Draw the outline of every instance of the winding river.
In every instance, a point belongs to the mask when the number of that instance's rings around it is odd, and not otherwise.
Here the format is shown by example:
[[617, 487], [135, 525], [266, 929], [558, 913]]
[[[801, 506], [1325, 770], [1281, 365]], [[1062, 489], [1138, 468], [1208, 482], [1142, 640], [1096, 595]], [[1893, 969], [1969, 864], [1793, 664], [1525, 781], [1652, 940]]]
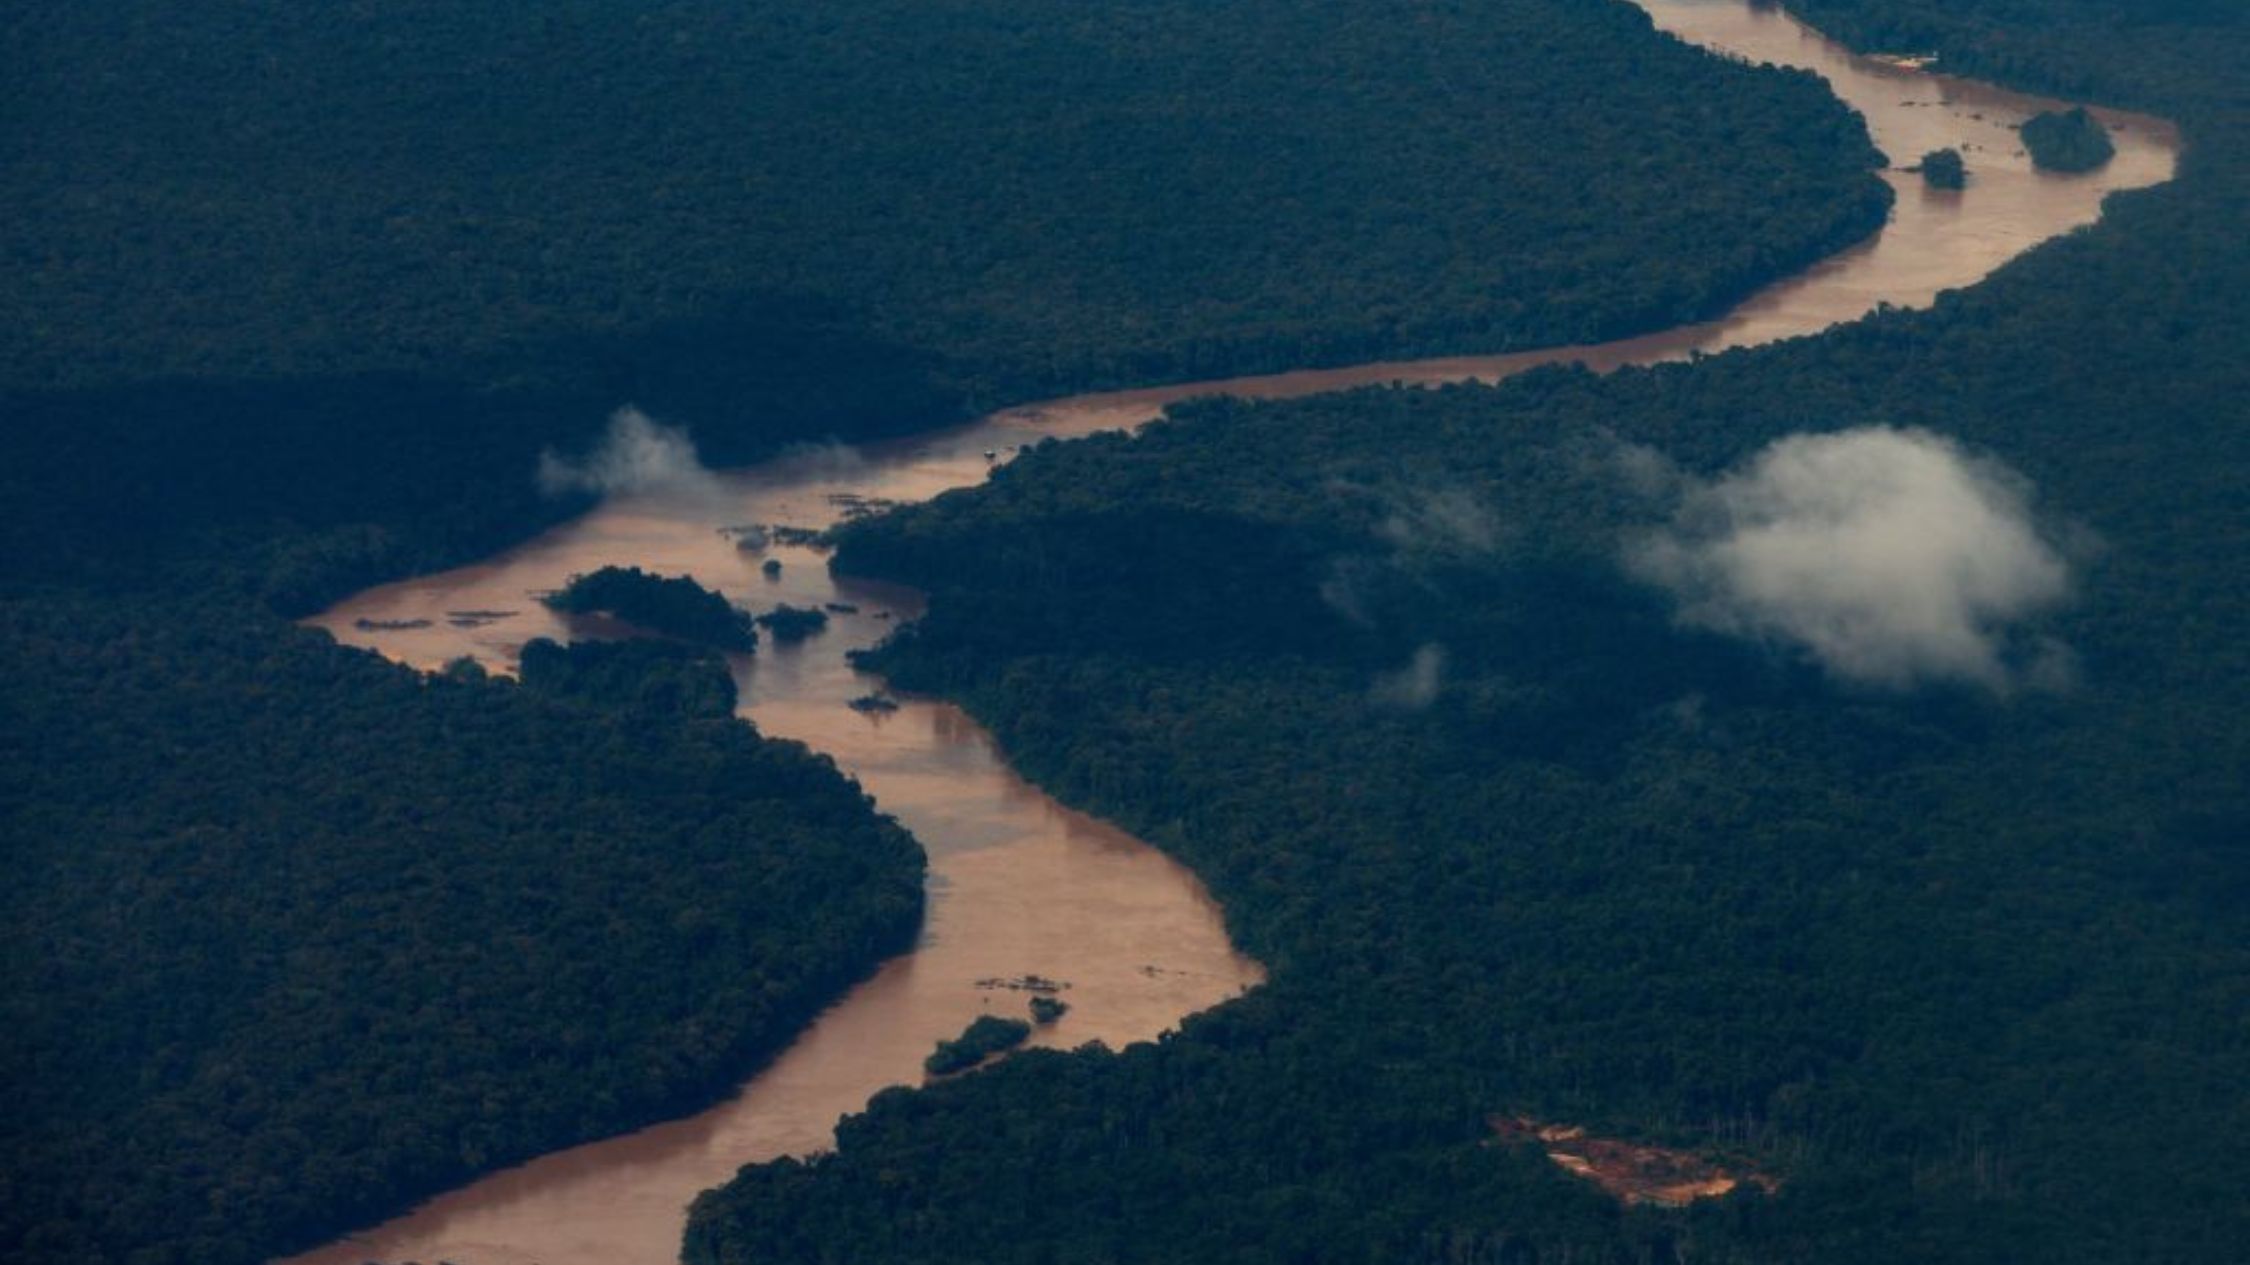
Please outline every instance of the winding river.
[[1259, 982], [1262, 968], [1233, 950], [1218, 911], [1193, 875], [1151, 847], [1051, 800], [1015, 775], [988, 735], [952, 705], [909, 699], [894, 713], [864, 714], [845, 705], [880, 685], [851, 671], [844, 658], [919, 612], [915, 593], [830, 578], [819, 554], [790, 544], [745, 551], [719, 529], [749, 523], [822, 528], [871, 501], [912, 502], [977, 482], [1020, 443], [1136, 426], [1183, 397], [1215, 393], [1280, 398], [1372, 383], [1494, 380], [1542, 363], [1577, 360], [1599, 369], [1650, 363], [1814, 333], [1883, 305], [1926, 306], [1940, 290], [1971, 285], [2030, 246], [2097, 220], [2105, 195], [2169, 179], [2178, 138], [2162, 120], [2101, 111], [2119, 151], [2102, 171], [2070, 178], [2032, 171], [2011, 128], [2054, 102], [1854, 56], [1776, 10], [1735, 0], [1640, 0], [1663, 29], [1727, 55], [1813, 69], [1867, 119], [1877, 144], [1899, 164], [1948, 145], [1963, 150], [1973, 178], [1965, 193], [1930, 192], [1915, 175], [1889, 171], [1898, 203], [1882, 234], [1756, 295], [1720, 320], [1621, 342], [1510, 355], [1375, 364], [1086, 396], [1005, 410], [969, 426], [864, 448], [808, 452], [649, 495], [612, 499], [590, 514], [483, 564], [369, 590], [312, 620], [342, 641], [426, 668], [464, 654], [505, 669], [528, 638], [571, 634], [534, 596], [611, 562], [691, 575], [746, 605], [836, 605], [828, 631], [794, 647], [770, 646], [736, 667], [744, 714], [769, 735], [800, 740], [830, 755], [921, 841], [931, 857], [929, 915], [919, 946], [849, 993], [731, 1100], [694, 1117], [551, 1155], [449, 1193], [402, 1217], [295, 1259], [294, 1265], [453, 1261], [463, 1265], [663, 1265], [676, 1259], [687, 1201], [753, 1162], [828, 1147], [836, 1120], [888, 1085], [919, 1082], [921, 1057], [980, 1013], [1021, 1014], [1026, 996], [1003, 982], [1034, 974], [1066, 983], [1070, 1013], [1035, 1040], [1061, 1046], [1146, 1040]]

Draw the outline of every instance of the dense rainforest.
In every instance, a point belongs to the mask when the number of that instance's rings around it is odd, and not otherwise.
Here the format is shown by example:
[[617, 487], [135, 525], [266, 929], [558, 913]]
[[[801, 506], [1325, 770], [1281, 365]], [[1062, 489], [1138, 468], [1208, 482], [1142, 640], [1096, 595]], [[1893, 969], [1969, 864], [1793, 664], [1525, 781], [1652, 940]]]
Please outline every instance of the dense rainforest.
[[1101, 4], [661, 3], [296, 5], [30, 2], [0, 12], [0, 248], [11, 282], [0, 290], [0, 830], [7, 866], [7, 1160], [0, 1167], [0, 1256], [37, 1262], [243, 1263], [348, 1227], [477, 1170], [704, 1102], [904, 935], [920, 856], [827, 767], [718, 718], [730, 693], [704, 662], [680, 650], [528, 648], [520, 686], [462, 664], [426, 681], [287, 624], [360, 586], [475, 558], [583, 509], [642, 457], [740, 464], [793, 442], [898, 433], [1051, 390], [1425, 350], [1480, 350], [1643, 329], [1699, 314], [1872, 230], [1887, 202], [1863, 128], [1809, 76], [1723, 63], [1656, 36], [1627, 4], [1521, 0], [1323, 10], [1262, 0]]
[[[1097, 383], [1126, 384], [1393, 354], [1576, 341], [1681, 322], [1872, 229], [1883, 208], [1863, 133], [1811, 75], [1718, 65], [1650, 30], [1627, 3], [1512, 0], [1439, 5], [1383, 0], [1338, 13], [1277, 0], [991, 3], [561, 0], [527, 15], [518, 6], [438, 0], [310, 9], [263, 0], [117, 0], [100, 6], [26, 0], [0, 21], [11, 66], [3, 244], [13, 279], [0, 306], [0, 380], [12, 385], [99, 383], [172, 374], [225, 377], [454, 370], [464, 352], [522, 358], [541, 340], [631, 339], [654, 327], [811, 298], [832, 306], [868, 340], [940, 355], [994, 404]], [[569, 373], [555, 352], [515, 373]]]
[[731, 715], [733, 688], [723, 663], [655, 643], [527, 650], [523, 684], [431, 676], [338, 650], [323, 636], [197, 613], [159, 622], [99, 602], [0, 603], [0, 827], [10, 844], [1, 922], [7, 948], [0, 1254], [13, 1261], [255, 1262], [497, 1165], [703, 1104], [780, 1046], [867, 966], [910, 943], [921, 919], [921, 852], [824, 758], [763, 738]]
[[[518, 677], [529, 690], [542, 695], [578, 699], [628, 711], [714, 719], [732, 715], [739, 696], [725, 662], [713, 650], [675, 642], [643, 638], [563, 644], [537, 637], [524, 646], [518, 658]], [[448, 675], [484, 672], [480, 664], [472, 669], [457, 664], [447, 668]]]
[[[930, 614], [875, 656], [896, 684], [963, 700], [1034, 780], [1180, 855], [1211, 883], [1243, 945], [1273, 968], [1268, 986], [1121, 1054], [1030, 1051], [964, 1080], [878, 1098], [828, 1157], [756, 1167], [697, 1205], [690, 1261], [1781, 1262], [2181, 1262], [2239, 1258], [2250, 1241], [2250, 780], [2250, 359], [2250, 28], [2240, 5], [1813, 0], [1806, 12], [1874, 48], [1936, 49], [1955, 65], [2171, 114], [2191, 145], [2176, 184], [2113, 200], [2108, 218], [1919, 313], [1886, 312], [1816, 339], [1608, 378], [1547, 369], [1496, 387], [1364, 391], [1281, 404], [1195, 403], [1140, 436], [1039, 447], [978, 488], [844, 529], [836, 565], [929, 588]], [[1498, 1115], [1557, 1121], [1754, 1165], [1777, 1183], [1676, 1209], [1622, 1207], [1490, 1126]], [[1899, 529], [1955, 540], [1960, 573], [1915, 576], [1853, 534], [1869, 469], [1907, 485]], [[1745, 560], [1777, 567], [1812, 618], [1738, 582]], [[1851, 620], [1892, 634], [1876, 647], [1845, 637]]]

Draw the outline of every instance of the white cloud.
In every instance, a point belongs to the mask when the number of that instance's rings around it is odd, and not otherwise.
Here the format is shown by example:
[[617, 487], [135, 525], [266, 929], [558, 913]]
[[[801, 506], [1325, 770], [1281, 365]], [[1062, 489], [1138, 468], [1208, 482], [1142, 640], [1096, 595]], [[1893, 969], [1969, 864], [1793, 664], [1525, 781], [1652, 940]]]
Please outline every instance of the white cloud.
[[1435, 644], [1427, 644], [1418, 648], [1408, 663], [1395, 672], [1380, 674], [1372, 685], [1371, 696], [1378, 704], [1417, 710], [1426, 707], [1435, 700], [1441, 688], [1446, 657], [1443, 648]]
[[[1711, 482], [1689, 485], [1672, 523], [1627, 550], [1631, 571], [1673, 593], [1684, 624], [1799, 647], [1839, 679], [1897, 689], [1937, 680], [1967, 681], [2004, 691], [2017, 676], [2010, 668], [2010, 625], [2062, 601], [2069, 591], [2068, 565], [2032, 523], [2026, 481], [1996, 462], [1970, 456], [1946, 438], [1924, 431], [1874, 427], [1780, 439], [1739, 469]], [[2047, 684], [2068, 650], [2047, 641], [2038, 647], [2033, 684]]]
[[628, 405], [613, 414], [603, 439], [583, 458], [571, 461], [550, 450], [541, 453], [536, 479], [542, 492], [551, 496], [574, 492], [588, 492], [603, 496], [657, 493], [709, 497], [718, 495], [717, 480], [701, 462], [694, 443], [684, 429], [659, 424], [638, 409]]

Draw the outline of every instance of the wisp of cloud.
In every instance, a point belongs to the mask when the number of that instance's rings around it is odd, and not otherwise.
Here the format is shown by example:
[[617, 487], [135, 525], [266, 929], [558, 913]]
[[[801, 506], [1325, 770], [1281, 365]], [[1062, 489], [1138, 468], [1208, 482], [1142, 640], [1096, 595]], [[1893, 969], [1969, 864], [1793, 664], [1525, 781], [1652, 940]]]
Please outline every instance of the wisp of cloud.
[[1932, 681], [1966, 681], [2004, 692], [2014, 683], [2008, 655], [2011, 625], [2060, 602], [2069, 593], [2069, 565], [2034, 526], [2025, 480], [1997, 462], [1971, 456], [1950, 440], [1927, 431], [1873, 427], [1780, 439], [1738, 469], [1711, 482], [1689, 484], [1671, 523], [1627, 549], [1631, 572], [1671, 592], [1683, 624], [1799, 647], [1839, 680], [1899, 690]]
[[1396, 671], [1378, 675], [1371, 689], [1371, 699], [1379, 705], [1414, 710], [1424, 708], [1434, 702], [1442, 686], [1446, 657], [1443, 647], [1435, 644], [1425, 644], [1417, 649], [1407, 664]]
[[629, 404], [615, 412], [601, 441], [584, 457], [573, 461], [550, 450], [542, 452], [536, 476], [542, 493], [551, 496], [585, 491], [602, 496], [659, 493], [703, 497], [717, 496], [719, 489], [716, 479], [701, 462], [696, 447], [685, 429], [665, 426]]
[[1421, 488], [1413, 497], [1393, 494], [1387, 498], [1390, 514], [1376, 528], [1377, 535], [1402, 550], [1462, 553], [1489, 553], [1499, 545], [1502, 535], [1500, 524], [1481, 498], [1464, 487]]

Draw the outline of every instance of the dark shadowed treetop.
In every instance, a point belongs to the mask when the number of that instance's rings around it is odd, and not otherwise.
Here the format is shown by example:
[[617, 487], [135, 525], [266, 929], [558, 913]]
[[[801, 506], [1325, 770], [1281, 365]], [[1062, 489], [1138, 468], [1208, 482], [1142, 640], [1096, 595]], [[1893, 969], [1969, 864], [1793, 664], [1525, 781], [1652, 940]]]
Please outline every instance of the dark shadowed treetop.
[[526, 643], [519, 656], [519, 680], [533, 692], [659, 716], [715, 719], [733, 715], [738, 693], [724, 660], [717, 651], [700, 645], [646, 639], [574, 642], [564, 646], [542, 637]]
[[1918, 166], [1926, 183], [1933, 188], [1949, 190], [1963, 190], [1967, 185], [1967, 172], [1961, 153], [1955, 149], [1948, 148], [1926, 154]]

